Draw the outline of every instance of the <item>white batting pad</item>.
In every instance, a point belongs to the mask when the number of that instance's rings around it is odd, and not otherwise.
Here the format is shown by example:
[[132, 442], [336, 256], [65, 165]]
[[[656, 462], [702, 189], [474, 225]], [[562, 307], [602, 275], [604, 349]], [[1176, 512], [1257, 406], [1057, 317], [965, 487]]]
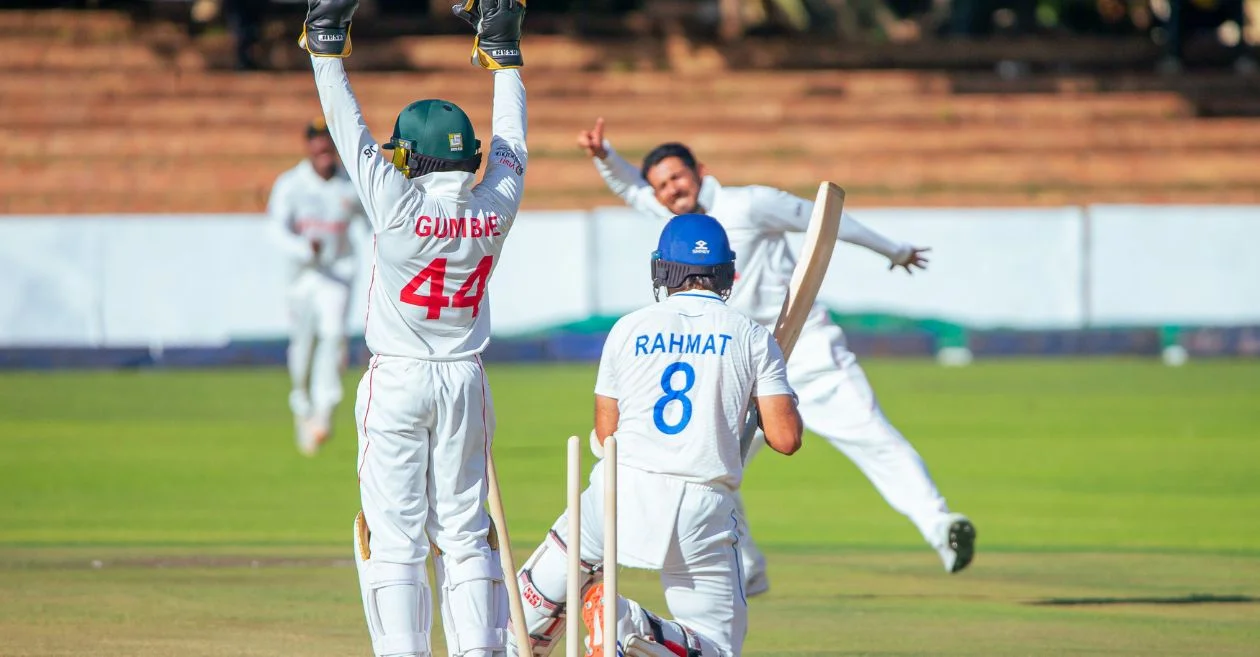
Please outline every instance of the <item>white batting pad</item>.
[[356, 519], [354, 535], [356, 562], [367, 623], [375, 656], [380, 657], [425, 657], [431, 654], [429, 631], [432, 619], [430, 604], [431, 594], [423, 564], [404, 564], [378, 561], [370, 558], [369, 530], [361, 512]]
[[441, 610], [448, 651], [451, 655], [475, 657], [497, 657], [505, 654], [508, 620], [508, 603], [501, 565], [497, 558], [471, 557], [457, 563], [434, 551], [435, 563], [441, 601]]

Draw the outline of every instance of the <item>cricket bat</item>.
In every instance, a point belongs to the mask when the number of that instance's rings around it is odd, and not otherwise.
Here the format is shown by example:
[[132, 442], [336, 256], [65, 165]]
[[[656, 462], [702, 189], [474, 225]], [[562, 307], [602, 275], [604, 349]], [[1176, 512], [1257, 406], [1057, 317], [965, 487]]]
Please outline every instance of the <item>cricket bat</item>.
[[[833, 182], [826, 181], [820, 184], [803, 245], [790, 283], [788, 292], [774, 329], [774, 336], [783, 353], [784, 359], [788, 360], [816, 298], [829, 266], [839, 231], [845, 197], [844, 190]], [[746, 460], [759, 423], [756, 407], [753, 403], [740, 436], [741, 456]]]

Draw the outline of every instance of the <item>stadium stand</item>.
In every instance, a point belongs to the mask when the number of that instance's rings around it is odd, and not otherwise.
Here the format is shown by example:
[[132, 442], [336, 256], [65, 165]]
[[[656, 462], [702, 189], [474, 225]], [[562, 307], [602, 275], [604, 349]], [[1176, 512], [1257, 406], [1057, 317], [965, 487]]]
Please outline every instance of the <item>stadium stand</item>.
[[[616, 43], [570, 36], [553, 28], [528, 40], [531, 159], [526, 208], [585, 208], [614, 202], [573, 143], [576, 131], [603, 115], [611, 140], [632, 159], [662, 140], [686, 139], [725, 182], [774, 184], [806, 194], [823, 177], [844, 182], [854, 205], [1036, 205], [1102, 202], [1260, 203], [1260, 92], [1256, 79], [1224, 71], [1168, 76], [1117, 71], [1116, 61], [1138, 62], [1152, 72], [1160, 49], [1143, 43], [1082, 40], [1068, 47], [1032, 43], [1020, 55], [1035, 72], [1010, 79], [994, 73], [993, 64], [1009, 56], [1011, 44], [948, 42], [833, 50], [820, 65], [844, 68], [802, 68], [804, 53], [783, 40], [750, 40], [726, 49], [658, 36]], [[0, 213], [169, 213], [262, 211], [274, 176], [301, 157], [300, 127], [318, 110], [311, 77], [285, 28], [267, 27], [267, 71], [233, 72], [231, 42], [226, 34], [191, 36], [179, 21], [144, 19], [116, 10], [6, 10], [0, 19], [16, 35], [0, 43], [0, 137], [6, 145], [0, 165]], [[467, 37], [446, 35], [409, 36], [364, 30], [356, 33], [353, 79], [373, 131], [386, 135], [398, 108], [417, 97], [444, 97], [469, 107], [480, 130], [488, 130], [489, 79], [466, 65]], [[954, 70], [924, 69], [928, 61]]]

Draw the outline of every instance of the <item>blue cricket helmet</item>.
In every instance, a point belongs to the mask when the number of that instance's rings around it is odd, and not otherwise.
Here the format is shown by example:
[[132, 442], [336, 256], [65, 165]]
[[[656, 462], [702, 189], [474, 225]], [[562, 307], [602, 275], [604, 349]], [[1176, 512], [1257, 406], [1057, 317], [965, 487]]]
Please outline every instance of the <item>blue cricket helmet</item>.
[[714, 278], [719, 293], [728, 292], [734, 283], [736, 253], [732, 251], [725, 230], [715, 218], [704, 214], [695, 213], [675, 216], [666, 225], [660, 235], [657, 250], [653, 252], [651, 263], [654, 288], [664, 287], [669, 289], [680, 288], [689, 276], [709, 276]]

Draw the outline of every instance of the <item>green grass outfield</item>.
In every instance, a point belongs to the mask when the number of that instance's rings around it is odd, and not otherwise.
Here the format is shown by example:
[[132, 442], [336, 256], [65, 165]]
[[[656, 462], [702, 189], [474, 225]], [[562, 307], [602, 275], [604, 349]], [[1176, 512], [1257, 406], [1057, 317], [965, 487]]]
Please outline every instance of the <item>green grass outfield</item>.
[[[873, 360], [865, 365], [887, 413], [920, 451], [952, 506], [971, 515], [980, 533], [977, 561], [963, 575], [947, 576], [912, 526], [886, 505], [849, 461], [816, 436], [792, 459], [765, 452], [751, 467], [744, 489], [754, 530], [771, 558], [772, 592], [751, 602], [750, 655], [1257, 655], [1260, 648], [1260, 361], [1194, 362], [1180, 369], [1131, 360], [985, 362], [950, 370], [925, 361]], [[293, 447], [283, 371], [263, 370], [0, 373], [0, 655], [340, 656], [370, 654], [349, 547], [351, 522], [357, 507], [352, 409], [357, 373], [350, 375], [334, 441], [315, 459], [302, 458]], [[500, 429], [495, 446], [519, 563], [563, 507], [564, 437], [589, 432], [593, 366], [491, 366]], [[655, 607], [662, 604], [654, 577], [627, 571], [624, 591]]]

